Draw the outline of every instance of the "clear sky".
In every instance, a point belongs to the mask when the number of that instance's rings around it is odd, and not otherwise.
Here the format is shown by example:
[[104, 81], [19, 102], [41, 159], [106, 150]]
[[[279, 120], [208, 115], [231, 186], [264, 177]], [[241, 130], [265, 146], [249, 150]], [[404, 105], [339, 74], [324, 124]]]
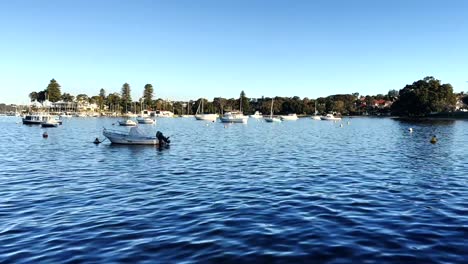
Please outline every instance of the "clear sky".
[[262, 1], [248, 0], [167, 0], [163, 1], [137, 0], [133, 1], [105, 0], [56, 1], [42, 0], [0, 0], [0, 102], [13, 103], [28, 103], [28, 92], [44, 90], [51, 78], [55, 78], [62, 86], [62, 93], [97, 95], [101, 87], [108, 92], [119, 92], [123, 82], [131, 84], [133, 99], [141, 97], [145, 83], [152, 83], [157, 97], [181, 100], [203, 97], [210, 99], [216, 96], [237, 97], [242, 89], [250, 97], [273, 96], [296, 96], [314, 98], [338, 93], [385, 94], [391, 89], [401, 89], [406, 84], [430, 75], [452, 84], [456, 91], [468, 91], [468, 0], [437, 0], [305, 0]]

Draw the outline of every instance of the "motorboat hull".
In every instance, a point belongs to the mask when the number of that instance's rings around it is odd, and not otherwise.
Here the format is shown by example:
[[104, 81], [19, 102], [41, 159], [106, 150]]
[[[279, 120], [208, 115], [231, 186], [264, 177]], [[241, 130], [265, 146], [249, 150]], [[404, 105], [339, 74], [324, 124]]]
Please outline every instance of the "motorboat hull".
[[202, 114], [200, 115], [195, 115], [195, 119], [197, 120], [206, 121], [216, 121], [217, 117], [217, 115], [213, 114]]
[[290, 115], [286, 115], [280, 116], [281, 120], [284, 121], [294, 121], [298, 120], [298, 118], [296, 114], [292, 114]]
[[277, 122], [281, 122], [281, 119], [277, 118], [264, 118], [266, 122], [271, 123]]
[[136, 123], [134, 122], [120, 121], [118, 122], [120, 126], [136, 126]]
[[338, 117], [337, 117], [320, 117], [321, 120], [328, 121], [338, 121], [342, 119]]
[[105, 130], [104, 129], [103, 134], [110, 142], [114, 144], [131, 145], [159, 145], [159, 141], [154, 137], [137, 137], [131, 136], [127, 134], [115, 132]]
[[154, 124], [155, 122], [154, 120], [149, 118], [144, 118], [146, 119], [137, 119], [138, 123], [141, 124]]
[[221, 122], [226, 123], [247, 123], [248, 118], [235, 118], [221, 117]]
[[45, 123], [41, 123], [41, 127], [58, 127], [59, 123], [53, 123], [43, 122]]
[[23, 124], [30, 125], [41, 125], [42, 121], [38, 120], [27, 120], [23, 119]]

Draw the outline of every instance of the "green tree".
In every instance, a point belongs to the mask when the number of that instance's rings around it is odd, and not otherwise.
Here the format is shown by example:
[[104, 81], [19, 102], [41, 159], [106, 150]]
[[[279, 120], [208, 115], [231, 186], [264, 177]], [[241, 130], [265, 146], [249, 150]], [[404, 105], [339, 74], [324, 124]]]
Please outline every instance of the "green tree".
[[333, 104], [333, 110], [336, 112], [340, 113], [344, 113], [345, 111], [345, 105], [343, 101], [339, 100], [338, 101], [334, 101]]
[[247, 98], [244, 91], [241, 91], [240, 96], [240, 101], [241, 99], [240, 103], [242, 104], [242, 110], [244, 113], [248, 113], [250, 111], [249, 98]]
[[108, 104], [109, 110], [113, 112], [118, 112], [118, 110], [120, 103], [120, 95], [117, 93], [112, 93], [107, 96], [107, 100], [106, 100]]
[[121, 89], [121, 101], [123, 105], [122, 105], [124, 110], [127, 110], [127, 106], [132, 102], [131, 97], [131, 91], [130, 86], [128, 83], [124, 83]]
[[84, 94], [79, 94], [76, 96], [76, 100], [78, 101], [85, 102], [89, 102], [89, 98], [88, 95]]
[[74, 96], [68, 93], [63, 93], [61, 97], [61, 100], [65, 102], [73, 102], [74, 98]]
[[104, 106], [106, 103], [106, 93], [105, 89], [101, 88], [99, 94], [99, 98], [97, 100], [97, 104], [99, 105], [99, 109], [102, 110], [103, 110]]
[[47, 99], [46, 96], [46, 90], [44, 90], [37, 93], [37, 98], [38, 102], [43, 102]]
[[399, 91], [399, 97], [392, 105], [392, 113], [401, 116], [423, 116], [435, 112], [449, 111], [455, 108], [456, 98], [453, 92], [453, 87], [449, 84], [443, 84], [438, 80], [433, 77], [425, 77], [424, 79], [414, 82], [410, 85], [406, 85], [403, 89]]
[[153, 94], [154, 90], [152, 85], [150, 84], [146, 84], [144, 87], [143, 99], [143, 103], [148, 106], [152, 104], [153, 98]]
[[390, 100], [396, 99], [398, 96], [398, 91], [393, 89], [391, 91], [390, 89], [387, 95], [388, 96]]
[[60, 91], [61, 86], [59, 85], [55, 79], [52, 79], [46, 89], [47, 96], [49, 101], [54, 102], [56, 102], [60, 100], [61, 98], [61, 89]]
[[106, 97], [106, 93], [105, 89], [101, 88], [99, 94], [99, 96], [103, 99], [107, 98]]
[[131, 89], [129, 84], [128, 83], [124, 83], [121, 89], [121, 99], [126, 103], [130, 103], [132, 102], [131, 97]]
[[466, 105], [468, 105], [468, 95], [467, 95], [463, 97], [462, 98], [462, 102]]
[[29, 94], [29, 99], [30, 97], [31, 102], [37, 100], [38, 100], [38, 93], [34, 91]]

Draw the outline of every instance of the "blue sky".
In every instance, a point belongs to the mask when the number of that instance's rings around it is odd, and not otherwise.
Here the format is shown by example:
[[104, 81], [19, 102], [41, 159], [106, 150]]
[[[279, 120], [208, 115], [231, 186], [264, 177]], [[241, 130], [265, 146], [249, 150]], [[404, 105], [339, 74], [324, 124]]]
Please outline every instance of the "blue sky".
[[273, 96], [296, 96], [314, 98], [338, 93], [385, 94], [391, 89], [400, 89], [406, 84], [430, 75], [452, 84], [456, 91], [468, 91], [468, 1], [396, 0], [381, 1], [359, 0], [276, 1], [232, 0], [115, 1], [105, 0], [98, 1], [0, 0], [0, 65], [1, 91], [0, 102], [15, 103], [27, 103], [29, 92], [43, 90], [53, 77], [62, 85], [62, 92], [95, 94], [103, 87], [108, 92], [119, 92], [124, 81], [130, 83], [134, 99], [139, 98], [146, 83], [154, 84], [156, 96], [176, 100], [203, 97], [211, 99], [216, 96], [237, 97], [242, 89], [250, 97]]

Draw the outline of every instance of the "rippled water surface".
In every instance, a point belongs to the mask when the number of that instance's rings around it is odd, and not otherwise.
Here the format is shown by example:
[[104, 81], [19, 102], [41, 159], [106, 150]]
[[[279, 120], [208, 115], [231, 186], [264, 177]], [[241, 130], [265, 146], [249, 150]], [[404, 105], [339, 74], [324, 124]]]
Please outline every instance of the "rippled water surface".
[[[185, 118], [159, 119], [156, 126], [146, 125], [145, 129], [152, 132], [160, 130], [171, 137], [173, 143], [169, 149], [159, 150], [153, 147], [117, 146], [105, 142], [99, 145], [91, 144], [95, 137], [101, 135], [102, 127], [110, 127], [118, 119], [94, 118], [70, 118], [60, 127], [47, 129], [50, 138], [41, 138], [45, 129], [19, 124], [20, 118], [1, 117], [0, 122], [0, 263], [96, 263], [123, 262], [132, 263], [191, 262], [240, 263], [323, 263], [466, 263], [468, 256], [468, 121], [407, 123], [390, 119], [359, 118], [345, 119], [341, 129], [339, 123], [301, 119], [295, 122], [272, 124], [250, 119], [248, 125], [236, 124], [206, 123]], [[438, 144], [430, 144], [429, 139], [434, 133], [439, 139]]]

